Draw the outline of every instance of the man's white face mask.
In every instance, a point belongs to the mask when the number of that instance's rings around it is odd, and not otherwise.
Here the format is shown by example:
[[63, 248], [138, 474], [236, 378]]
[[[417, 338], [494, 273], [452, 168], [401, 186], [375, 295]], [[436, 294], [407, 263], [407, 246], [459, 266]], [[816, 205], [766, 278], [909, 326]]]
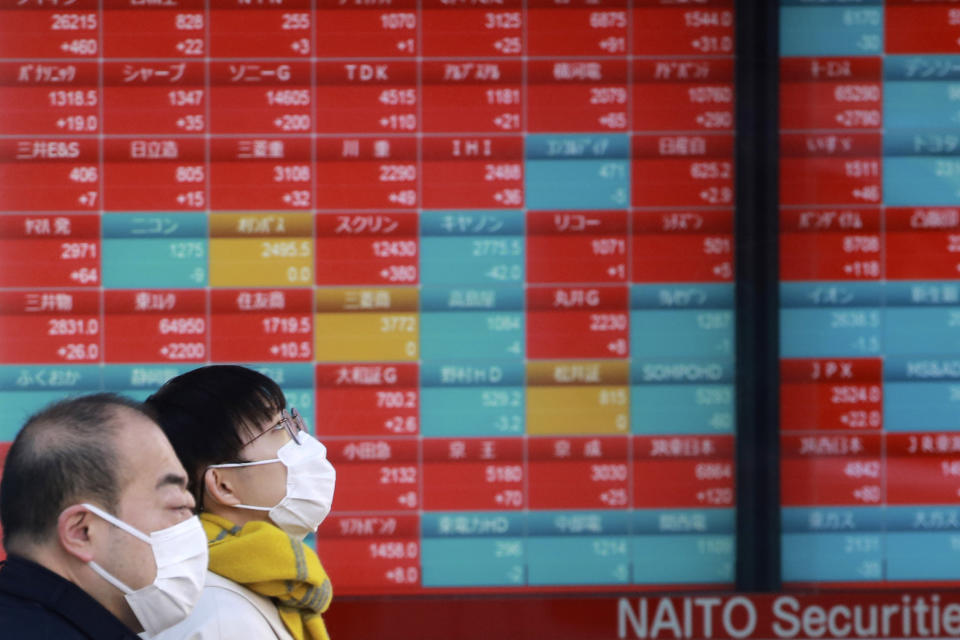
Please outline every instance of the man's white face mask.
[[335, 469], [327, 459], [325, 446], [305, 431], [299, 431], [295, 437], [278, 449], [277, 458], [244, 463], [228, 463], [212, 465], [207, 468], [240, 468], [266, 464], [283, 463], [287, 469], [286, 494], [277, 505], [271, 507], [241, 504], [233, 505], [237, 508], [263, 511], [267, 511], [271, 521], [292, 537], [302, 539], [308, 534], [313, 533], [331, 511], [336, 479]]
[[180, 523], [147, 535], [111, 514], [91, 504], [83, 503], [84, 507], [113, 525], [151, 546], [158, 572], [152, 583], [140, 589], [133, 590], [94, 561], [88, 564], [96, 573], [125, 594], [125, 598], [149, 638], [187, 618], [199, 599], [204, 586], [208, 562], [208, 548], [206, 536], [198, 517], [194, 516]]

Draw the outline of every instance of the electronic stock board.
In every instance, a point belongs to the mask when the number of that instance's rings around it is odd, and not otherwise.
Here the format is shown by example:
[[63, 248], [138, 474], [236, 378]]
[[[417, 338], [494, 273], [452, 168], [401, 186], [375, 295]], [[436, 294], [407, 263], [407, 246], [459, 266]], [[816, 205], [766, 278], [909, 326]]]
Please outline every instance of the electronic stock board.
[[323, 441], [339, 473], [334, 509], [314, 539], [339, 596], [732, 587], [734, 576], [733, 114], [734, 10], [732, 1], [573, 0], [0, 0], [0, 440], [9, 442], [27, 414], [63, 395], [109, 389], [141, 398], [175, 374], [205, 363], [247, 363], [275, 378]]
[[960, 576], [960, 333], [960, 136], [960, 5], [954, 2], [888, 2], [782, 2], [780, 8], [780, 283], [782, 577], [787, 585], [942, 585]]

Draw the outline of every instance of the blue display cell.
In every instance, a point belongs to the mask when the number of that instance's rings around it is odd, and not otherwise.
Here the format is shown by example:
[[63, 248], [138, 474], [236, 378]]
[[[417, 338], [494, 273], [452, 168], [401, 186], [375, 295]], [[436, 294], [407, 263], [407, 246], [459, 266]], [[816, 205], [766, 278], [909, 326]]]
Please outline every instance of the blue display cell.
[[781, 308], [780, 325], [780, 353], [782, 358], [819, 357], [863, 357], [876, 356], [881, 353], [882, 339], [882, 311], [876, 308], [812, 309]]
[[451, 358], [485, 358], [524, 357], [524, 317], [522, 312], [509, 313], [457, 312], [434, 313], [422, 312], [420, 316], [420, 328], [421, 332], [420, 347], [422, 358], [428, 360]]
[[734, 579], [735, 555], [735, 538], [732, 534], [722, 535], [689, 534], [677, 535], [660, 535], [637, 535], [632, 538], [632, 582], [639, 584], [675, 584], [704, 583], [708, 584], [731, 583]]
[[960, 381], [960, 358], [942, 357], [907, 357], [896, 355], [890, 355], [884, 359], [884, 382], [918, 381], [923, 382], [950, 381]]
[[734, 429], [734, 385], [691, 385], [633, 385], [630, 390], [631, 432], [635, 434], [651, 435], [667, 433], [674, 434], [731, 434]]
[[0, 415], [0, 441], [11, 442], [27, 419], [32, 415], [47, 405], [65, 398], [71, 395], [78, 395], [86, 392], [76, 391], [0, 391], [0, 404], [5, 408]]
[[885, 203], [889, 206], [954, 206], [960, 196], [960, 158], [945, 157], [941, 158], [929, 157], [885, 157], [883, 161], [883, 188]]
[[141, 365], [104, 365], [103, 370], [103, 379], [105, 388], [131, 397], [137, 400], [142, 401], [171, 378], [185, 372], [192, 367], [180, 367], [172, 365], [156, 365], [145, 364]]
[[812, 281], [804, 282], [780, 282], [780, 307], [789, 308], [863, 307], [883, 305], [885, 298], [885, 288], [883, 282]]
[[202, 287], [207, 284], [207, 242], [201, 239], [187, 240], [117, 240], [103, 239], [102, 244], [103, 287], [113, 289], [144, 288], [189, 288]]
[[657, 284], [630, 285], [630, 309], [635, 310], [647, 310], [668, 309], [672, 310], [687, 309], [695, 310], [706, 309], [732, 309], [734, 305], [734, 285], [730, 284], [669, 283]]
[[960, 125], [960, 115], [955, 98], [955, 81], [946, 79], [934, 82], [885, 82], [883, 88], [883, 118], [884, 126], [891, 130], [917, 129], [921, 130], [950, 127]]
[[525, 566], [525, 541], [521, 538], [510, 537], [498, 538], [474, 538], [442, 539], [425, 537], [421, 543], [421, 559], [422, 583], [424, 587], [487, 586], [522, 586], [526, 583]]
[[[524, 290], [520, 287], [481, 287], [477, 288], [451, 287], [424, 287], [420, 294], [420, 311], [470, 311], [475, 310], [498, 311], [522, 311], [524, 307]], [[496, 325], [493, 329], [502, 329]]]
[[784, 507], [781, 511], [781, 526], [784, 533], [834, 533], [842, 531], [851, 533], [862, 532], [875, 532], [885, 529], [885, 509], [881, 507]]
[[498, 236], [474, 238], [454, 237], [450, 238], [424, 237], [420, 240], [420, 278], [423, 285], [471, 285], [493, 285], [522, 284], [525, 272], [524, 242], [522, 237], [511, 237]]
[[500, 387], [523, 386], [525, 381], [525, 367], [523, 362], [503, 362], [492, 364], [488, 362], [476, 363], [424, 362], [421, 366], [421, 388], [438, 387], [452, 388], [460, 387], [495, 386]]
[[895, 382], [885, 381], [883, 387], [884, 392], [883, 421], [885, 429], [889, 431], [917, 431], [960, 430], [960, 386], [955, 382], [930, 381], [926, 382]]
[[942, 81], [960, 80], [960, 55], [937, 55], [886, 55], [883, 62], [885, 87], [896, 83], [890, 81], [915, 81], [910, 84], [923, 83], [932, 79]]
[[734, 324], [732, 311], [707, 309], [691, 311], [631, 311], [630, 316], [630, 353], [633, 358], [688, 357], [693, 358], [728, 358], [733, 356]]
[[104, 288], [189, 288], [206, 286], [208, 281], [208, 249], [206, 217], [202, 214], [188, 213], [159, 213], [155, 214], [103, 214], [102, 262], [103, 284]]
[[926, 532], [889, 532], [886, 536], [886, 579], [891, 580], [947, 580], [954, 581], [960, 573], [960, 533]]
[[420, 213], [420, 238], [441, 237], [490, 237], [517, 236], [522, 238], [525, 229], [523, 212], [515, 210], [426, 210]]
[[187, 213], [161, 212], [151, 213], [140, 212], [136, 213], [105, 213], [102, 217], [102, 237], [109, 239], [177, 239], [206, 238], [208, 234], [208, 227], [206, 215], [202, 213]]
[[546, 537], [565, 536], [625, 535], [629, 532], [630, 521], [628, 514], [622, 511], [551, 511], [531, 511], [527, 516], [527, 534]]
[[626, 135], [557, 135], [531, 135], [526, 138], [525, 189], [526, 204], [529, 209], [622, 209], [630, 202], [629, 139]]
[[960, 304], [960, 284], [952, 281], [890, 281], [885, 284], [885, 296], [886, 306], [921, 307], [955, 307]]
[[522, 435], [524, 431], [525, 395], [523, 387], [503, 387], [480, 386], [447, 388], [425, 387], [421, 389], [420, 400], [421, 434], [426, 437], [453, 437]]
[[735, 530], [735, 510], [731, 508], [713, 508], [709, 509], [638, 509], [631, 512], [630, 530], [635, 535], [663, 534], [667, 535], [694, 534], [732, 534]]
[[782, 537], [782, 578], [784, 582], [835, 581], [879, 581], [883, 579], [883, 535], [879, 533], [819, 533], [785, 533]]
[[885, 353], [893, 355], [930, 355], [935, 356], [945, 353], [960, 353], [960, 306], [952, 308], [937, 307], [887, 308], [884, 313], [884, 339], [883, 344]]
[[52, 402], [61, 400], [69, 396], [97, 392], [103, 389], [100, 365], [58, 366], [2, 365], [0, 369], [0, 406], [4, 407], [0, 414], [0, 441], [12, 441], [28, 417]]
[[527, 538], [528, 585], [579, 585], [628, 584], [630, 580], [630, 544], [627, 536], [613, 536], [594, 535], [573, 537], [554, 537], [532, 536]]
[[423, 539], [436, 538], [467, 538], [507, 536], [511, 537], [523, 535], [525, 528], [525, 517], [523, 513], [486, 511], [480, 512], [424, 512], [421, 516], [421, 530]]
[[940, 533], [945, 533], [949, 532], [960, 533], [960, 508], [956, 505], [929, 505], [927, 506], [890, 506], [885, 509], [886, 530], [891, 532]]
[[799, 3], [781, 2], [780, 21], [780, 56], [863, 56], [880, 55], [883, 50], [883, 11], [882, 0], [868, 2], [855, 2], [833, 3], [844, 6], [791, 6]]
[[732, 383], [734, 367], [731, 360], [707, 360], [676, 358], [664, 358], [655, 360], [636, 359], [631, 363], [630, 374], [630, 385], [712, 384]]
[[960, 156], [960, 146], [956, 130], [944, 129], [933, 130], [921, 124], [920, 128], [904, 130], [889, 130], [885, 132], [883, 140], [883, 153], [885, 157], [902, 156]]

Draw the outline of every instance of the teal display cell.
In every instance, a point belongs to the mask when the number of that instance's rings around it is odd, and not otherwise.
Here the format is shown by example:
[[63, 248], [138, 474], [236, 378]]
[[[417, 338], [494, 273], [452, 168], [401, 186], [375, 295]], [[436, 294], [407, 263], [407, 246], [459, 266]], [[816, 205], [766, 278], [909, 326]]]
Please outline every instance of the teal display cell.
[[529, 209], [621, 209], [627, 206], [630, 200], [629, 160], [630, 156], [629, 136], [617, 134], [542, 134], [528, 136], [526, 140], [525, 163], [525, 192], [526, 204]]
[[847, 308], [881, 306], [884, 302], [884, 282], [821, 281], [806, 281], [780, 283], [780, 302], [782, 308]]
[[781, 512], [781, 527], [783, 532], [800, 534], [843, 531], [851, 533], [856, 532], [872, 533], [885, 528], [885, 515], [889, 512], [887, 507], [782, 507]]
[[97, 392], [103, 390], [103, 384], [100, 365], [63, 366], [5, 365], [0, 367], [0, 405], [3, 409], [0, 413], [0, 441], [11, 441], [29, 416], [51, 403], [71, 396]]
[[107, 213], [102, 216], [102, 262], [104, 288], [184, 288], [207, 286], [208, 233], [206, 216], [202, 213]]
[[630, 391], [631, 433], [648, 435], [663, 434], [731, 434], [734, 430], [734, 385], [677, 384], [673, 385], [632, 385]]
[[886, 534], [886, 579], [891, 581], [904, 580], [944, 580], [955, 581], [960, 573], [960, 533], [955, 531], [950, 533], [940, 532], [890, 532]]
[[524, 586], [525, 582], [525, 543], [522, 538], [507, 537], [503, 538], [462, 538], [450, 539], [424, 538], [421, 543], [421, 557], [422, 583], [424, 587]]
[[124, 394], [137, 400], [142, 401], [161, 386], [168, 380], [189, 370], [192, 367], [176, 366], [161, 364], [145, 364], [141, 365], [106, 365], [103, 369], [104, 388], [109, 391]]
[[529, 585], [585, 585], [628, 584], [630, 579], [630, 542], [628, 536], [585, 535], [581, 536], [533, 536], [527, 538], [527, 565], [528, 581]]
[[960, 158], [952, 157], [883, 157], [883, 185], [884, 201], [887, 206], [955, 206], [960, 195]]
[[23, 425], [27, 418], [49, 404], [66, 398], [72, 395], [79, 395], [88, 391], [71, 390], [53, 391], [5, 391], [0, 391], [0, 406], [4, 407], [0, 415], [0, 442], [7, 442], [12, 441]]
[[688, 584], [693, 583], [716, 584], [726, 584], [734, 582], [735, 537], [730, 534], [711, 535], [699, 534], [660, 535], [635, 535], [632, 539], [633, 552], [632, 561], [633, 572], [632, 581], [637, 584]]
[[926, 355], [939, 356], [945, 353], [960, 353], [960, 307], [933, 307], [895, 308], [887, 307], [884, 313], [884, 353], [892, 355]]
[[707, 535], [718, 534], [732, 534], [735, 529], [735, 508], [710, 508], [708, 509], [637, 509], [630, 512], [630, 530], [635, 535], [652, 535], [665, 536], [685, 534]]
[[734, 296], [735, 290], [733, 284], [678, 283], [660, 283], [654, 284], [630, 285], [630, 309], [637, 311], [660, 310], [698, 310], [702, 309], [719, 310], [728, 310], [734, 308]]
[[455, 538], [459, 539], [472, 538], [493, 538], [500, 539], [520, 536], [524, 533], [525, 519], [524, 513], [487, 511], [481, 512], [473, 511], [471, 512], [423, 512], [421, 516], [421, 535], [423, 539], [438, 538]]
[[113, 289], [146, 288], [194, 288], [207, 286], [207, 241], [202, 239], [114, 239], [105, 238], [102, 242], [102, 257], [103, 287]]
[[829, 357], [875, 357], [880, 355], [882, 346], [882, 312], [877, 308], [840, 308], [822, 309], [782, 308], [780, 316], [780, 358]]
[[421, 311], [420, 316], [420, 345], [421, 357], [426, 360], [466, 358], [522, 358], [525, 352], [524, 314], [520, 312], [485, 312], [471, 311], [429, 312]]
[[525, 273], [524, 240], [518, 236], [493, 236], [489, 237], [420, 237], [420, 280], [423, 285], [503, 285], [523, 282]]
[[479, 362], [422, 362], [420, 371], [422, 387], [443, 387], [448, 388], [459, 387], [494, 386], [501, 388], [523, 385], [525, 380], [525, 366], [521, 360], [491, 363], [487, 361]]
[[647, 311], [631, 311], [630, 316], [630, 353], [632, 358], [655, 358], [670, 357], [715, 358], [731, 357], [733, 353], [734, 333], [733, 312], [728, 310], [699, 310], [685, 311], [651, 310]]
[[883, 420], [884, 428], [889, 431], [919, 431], [960, 430], [960, 382], [891, 382], [885, 380], [883, 387], [884, 402], [883, 411]]
[[558, 159], [554, 160], [526, 160], [526, 202], [530, 209], [574, 210], [579, 209], [624, 209], [628, 204], [630, 195], [629, 174], [629, 163], [625, 160], [581, 160]]
[[522, 387], [500, 387], [480, 386], [476, 387], [450, 387], [446, 388], [422, 387], [420, 393], [421, 434], [426, 437], [519, 436], [524, 433], [525, 395]]
[[883, 54], [883, 12], [882, 1], [870, 2], [845, 3], [845, 6], [816, 7], [806, 6], [782, 6], [780, 10], [780, 56], [873, 56]]
[[883, 535], [879, 533], [846, 533], [819, 532], [815, 533], [785, 533], [781, 540], [782, 580], [786, 582], [877, 581], [883, 580]]
[[[935, 82], [916, 81], [904, 82], [886, 81], [883, 86], [883, 124], [889, 130], [913, 129], [917, 130], [956, 127], [960, 124], [960, 110], [954, 97], [956, 90], [956, 79], [940, 79]], [[932, 69], [938, 68], [937, 63], [931, 59]], [[944, 59], [943, 64], [949, 64]]]
[[524, 233], [524, 216], [522, 211], [505, 209], [492, 210], [465, 209], [461, 210], [431, 210], [423, 211], [420, 216], [420, 238], [431, 237], [496, 237], [513, 236], [522, 237]]
[[735, 376], [733, 359], [672, 358], [644, 359], [635, 358], [631, 364], [630, 371], [630, 385], [709, 384], [733, 383]]

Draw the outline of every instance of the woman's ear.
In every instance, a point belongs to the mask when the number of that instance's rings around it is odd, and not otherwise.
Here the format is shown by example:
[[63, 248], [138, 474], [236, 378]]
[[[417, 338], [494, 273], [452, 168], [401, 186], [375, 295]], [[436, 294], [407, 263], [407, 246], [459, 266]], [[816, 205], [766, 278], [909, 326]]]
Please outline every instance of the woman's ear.
[[203, 485], [205, 494], [204, 503], [209, 506], [208, 499], [215, 503], [231, 507], [241, 504], [242, 502], [236, 493], [236, 486], [232, 479], [232, 474], [227, 470], [219, 468], [209, 468], [205, 473], [203, 479]]
[[101, 521], [84, 506], [79, 504], [70, 506], [62, 512], [58, 518], [57, 527], [57, 533], [60, 544], [66, 552], [83, 562], [88, 563], [93, 560], [94, 539], [103, 529], [99, 524], [108, 524]]

